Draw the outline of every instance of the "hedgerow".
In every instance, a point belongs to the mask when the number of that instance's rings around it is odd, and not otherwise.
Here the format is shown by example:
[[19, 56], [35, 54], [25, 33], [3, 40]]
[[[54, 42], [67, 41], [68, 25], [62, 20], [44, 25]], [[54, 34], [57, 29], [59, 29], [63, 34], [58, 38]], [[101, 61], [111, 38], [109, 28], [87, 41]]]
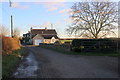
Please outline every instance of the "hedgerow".
[[8, 54], [13, 53], [11, 52], [19, 49], [20, 49], [20, 43], [19, 39], [15, 38], [8, 37], [2, 36], [2, 53], [4, 54]]

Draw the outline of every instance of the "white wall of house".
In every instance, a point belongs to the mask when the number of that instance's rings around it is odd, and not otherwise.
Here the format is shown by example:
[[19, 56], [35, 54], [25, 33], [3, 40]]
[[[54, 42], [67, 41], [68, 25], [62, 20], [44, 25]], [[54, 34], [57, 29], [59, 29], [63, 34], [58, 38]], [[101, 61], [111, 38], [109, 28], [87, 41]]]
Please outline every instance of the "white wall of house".
[[35, 41], [34, 45], [38, 45], [43, 42], [41, 41], [43, 40], [37, 39], [35, 39]]
[[43, 37], [39, 34], [38, 34], [32, 39], [33, 45], [39, 45], [39, 43], [54, 43], [60, 39], [55, 39], [55, 37], [53, 37], [50, 39], [44, 39], [44, 37]]
[[39, 45], [39, 43], [43, 43], [44, 38], [39, 34], [37, 34], [33, 39], [33, 45]]

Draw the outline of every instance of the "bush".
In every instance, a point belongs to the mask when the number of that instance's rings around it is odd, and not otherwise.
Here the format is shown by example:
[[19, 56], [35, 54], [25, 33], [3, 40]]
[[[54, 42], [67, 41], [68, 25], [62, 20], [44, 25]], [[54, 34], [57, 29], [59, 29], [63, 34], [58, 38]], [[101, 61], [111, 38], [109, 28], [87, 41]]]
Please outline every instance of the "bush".
[[19, 39], [16, 38], [6, 37], [3, 36], [2, 39], [2, 50], [4, 54], [8, 54], [12, 53], [12, 51], [20, 49], [20, 43]]

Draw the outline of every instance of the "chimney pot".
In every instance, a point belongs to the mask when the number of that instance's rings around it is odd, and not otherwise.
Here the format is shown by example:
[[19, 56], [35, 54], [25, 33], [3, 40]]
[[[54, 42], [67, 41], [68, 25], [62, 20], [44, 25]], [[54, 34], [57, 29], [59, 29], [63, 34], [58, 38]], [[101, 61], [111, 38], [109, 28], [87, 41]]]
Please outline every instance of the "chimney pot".
[[45, 27], [45, 30], [47, 30], [47, 27]]

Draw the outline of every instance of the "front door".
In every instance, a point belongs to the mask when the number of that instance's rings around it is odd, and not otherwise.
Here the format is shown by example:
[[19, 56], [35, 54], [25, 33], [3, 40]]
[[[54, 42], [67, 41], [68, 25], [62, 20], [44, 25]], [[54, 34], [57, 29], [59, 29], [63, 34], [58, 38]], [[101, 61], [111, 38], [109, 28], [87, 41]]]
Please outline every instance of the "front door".
[[39, 45], [39, 43], [42, 43], [42, 40], [37, 40], [36, 38], [35, 43], [35, 45]]

